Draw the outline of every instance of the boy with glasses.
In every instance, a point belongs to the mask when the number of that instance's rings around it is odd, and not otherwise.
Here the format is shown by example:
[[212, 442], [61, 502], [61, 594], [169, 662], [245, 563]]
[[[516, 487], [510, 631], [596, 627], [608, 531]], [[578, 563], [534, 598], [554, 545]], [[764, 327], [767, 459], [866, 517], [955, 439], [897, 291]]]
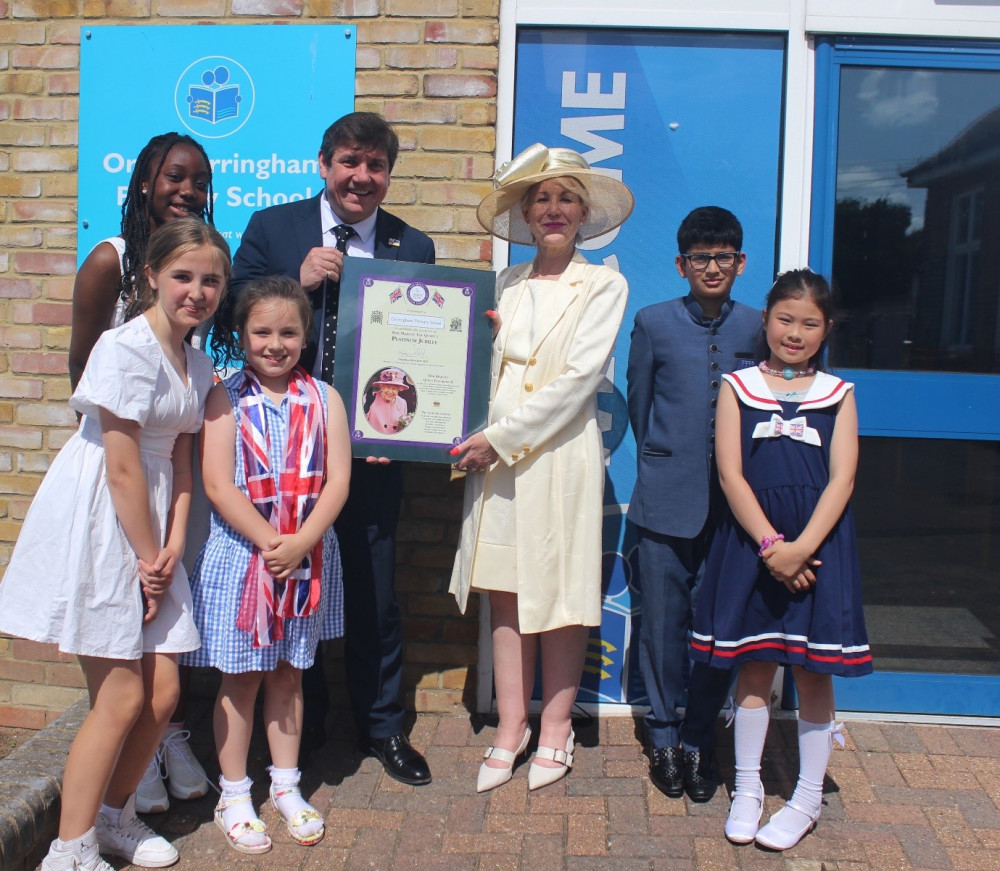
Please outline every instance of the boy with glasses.
[[725, 502], [718, 484], [714, 458], [715, 410], [723, 373], [753, 365], [761, 324], [761, 312], [730, 299], [734, 281], [745, 269], [746, 255], [742, 251], [742, 226], [727, 209], [711, 206], [692, 210], [678, 228], [676, 270], [689, 284], [687, 295], [646, 307], [636, 313], [627, 372], [629, 414], [637, 445], [637, 478], [627, 517], [637, 527], [639, 582], [642, 597], [638, 660], [651, 708], [645, 719], [652, 783], [669, 797], [687, 795], [695, 802], [709, 801], [717, 788], [714, 767], [715, 724], [733, 673], [698, 663], [692, 668], [684, 718], [679, 712], [688, 683], [688, 632], [710, 542]]

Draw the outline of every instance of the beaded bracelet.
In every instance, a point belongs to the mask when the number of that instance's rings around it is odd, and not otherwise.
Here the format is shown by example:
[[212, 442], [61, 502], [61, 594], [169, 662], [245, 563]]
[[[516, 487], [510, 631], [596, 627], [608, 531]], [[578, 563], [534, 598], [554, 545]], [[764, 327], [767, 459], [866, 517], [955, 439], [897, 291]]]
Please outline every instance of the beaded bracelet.
[[758, 557], [763, 557], [765, 551], [779, 541], [785, 541], [785, 535], [778, 533], [773, 536], [764, 536], [761, 540], [760, 548], [758, 552]]

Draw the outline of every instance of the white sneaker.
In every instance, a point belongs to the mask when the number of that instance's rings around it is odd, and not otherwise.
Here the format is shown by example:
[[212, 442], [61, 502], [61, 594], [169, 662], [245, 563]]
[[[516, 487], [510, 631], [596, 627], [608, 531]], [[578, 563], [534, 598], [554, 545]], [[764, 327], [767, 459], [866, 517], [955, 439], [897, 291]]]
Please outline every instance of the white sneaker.
[[161, 775], [160, 764], [160, 751], [158, 750], [149, 764], [136, 791], [136, 811], [140, 813], [156, 813], [165, 812], [169, 807], [169, 798]]
[[80, 853], [58, 851], [54, 841], [41, 865], [41, 871], [116, 871], [100, 855], [96, 836], [92, 830], [83, 837]]
[[102, 852], [124, 858], [133, 865], [150, 868], [161, 868], [175, 864], [179, 858], [178, 851], [166, 840], [154, 832], [136, 816], [135, 805], [135, 798], [133, 794], [126, 803], [117, 826], [111, 824], [110, 820], [102, 813], [98, 814], [96, 829], [99, 847]]
[[178, 799], [190, 799], [202, 797], [207, 794], [210, 785], [207, 775], [195, 756], [188, 742], [190, 731], [169, 727], [159, 749], [159, 754], [163, 760], [169, 794]]

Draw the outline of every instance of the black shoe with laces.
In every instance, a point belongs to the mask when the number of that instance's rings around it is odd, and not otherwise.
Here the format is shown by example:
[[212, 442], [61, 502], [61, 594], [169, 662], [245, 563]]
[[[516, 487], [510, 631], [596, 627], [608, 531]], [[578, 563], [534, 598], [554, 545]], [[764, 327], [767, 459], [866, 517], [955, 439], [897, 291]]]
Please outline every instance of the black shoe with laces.
[[715, 771], [713, 754], [709, 751], [684, 751], [683, 758], [683, 790], [692, 801], [699, 803], [710, 801], [716, 791], [718, 782]]
[[651, 750], [650, 757], [650, 778], [653, 784], [662, 792], [672, 798], [680, 798], [684, 792], [684, 759], [682, 749], [678, 747], [659, 747]]

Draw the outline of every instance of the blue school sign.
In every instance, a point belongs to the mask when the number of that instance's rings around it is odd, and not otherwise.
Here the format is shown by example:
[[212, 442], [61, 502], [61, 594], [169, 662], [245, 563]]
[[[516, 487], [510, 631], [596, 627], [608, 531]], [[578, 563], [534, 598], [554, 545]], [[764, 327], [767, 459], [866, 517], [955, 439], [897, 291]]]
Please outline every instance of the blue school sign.
[[[591, 634], [580, 700], [595, 703], [642, 703], [645, 694], [637, 677], [633, 637], [640, 611], [635, 583], [635, 535], [623, 519], [635, 480], [637, 451], [627, 418], [625, 373], [632, 325], [638, 308], [687, 293], [687, 285], [675, 272], [676, 228], [691, 208], [716, 204], [731, 209], [743, 223], [748, 266], [736, 283], [734, 297], [758, 307], [774, 277], [784, 44], [780, 36], [688, 33], [673, 31], [523, 29], [518, 34], [514, 154], [535, 142], [574, 148], [596, 168], [626, 182], [636, 196], [636, 211], [621, 228], [582, 245], [585, 257], [621, 270], [631, 286], [628, 308], [599, 403], [608, 466], [605, 490], [604, 624]], [[511, 262], [522, 262], [534, 255], [531, 249], [513, 245]]]
[[137, 154], [152, 136], [175, 130], [202, 143], [213, 165], [215, 223], [234, 251], [252, 213], [267, 206], [315, 196], [321, 183], [316, 159], [323, 131], [332, 121], [353, 110], [356, 34], [351, 26], [211, 26], [117, 27], [84, 27], [81, 31], [81, 65], [78, 254], [79, 263], [99, 241], [120, 231], [121, 207]]

